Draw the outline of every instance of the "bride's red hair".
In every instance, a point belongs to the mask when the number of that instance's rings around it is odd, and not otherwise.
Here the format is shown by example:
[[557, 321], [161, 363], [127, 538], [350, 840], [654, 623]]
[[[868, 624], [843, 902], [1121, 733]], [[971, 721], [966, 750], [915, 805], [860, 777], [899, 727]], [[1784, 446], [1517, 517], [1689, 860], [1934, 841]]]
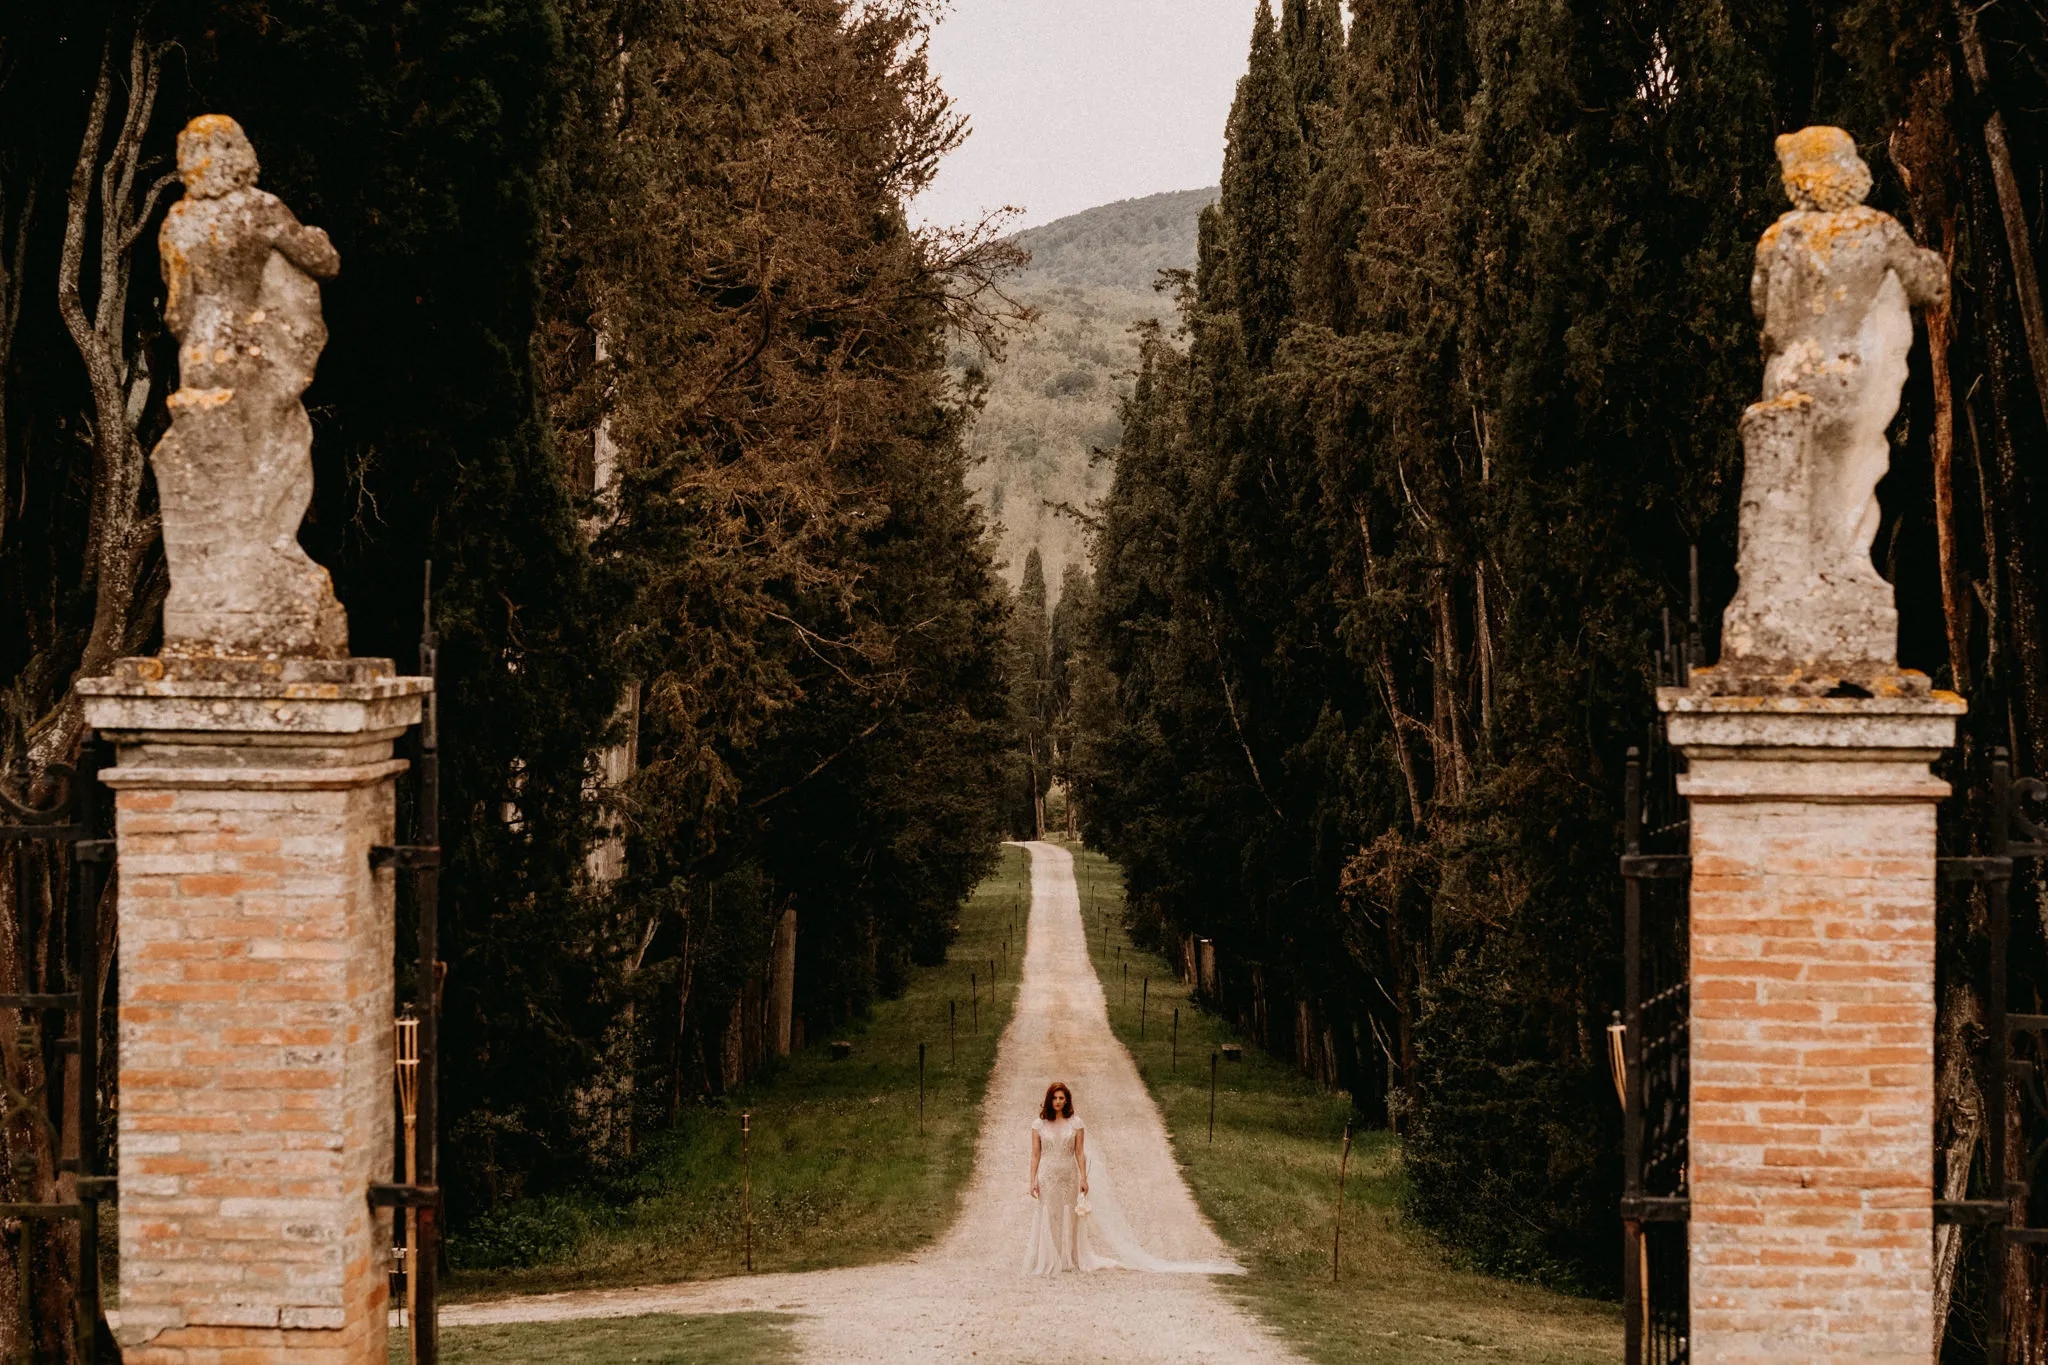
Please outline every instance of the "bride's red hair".
[[1047, 1089], [1041, 1109], [1041, 1119], [1050, 1123], [1063, 1116], [1055, 1111], [1054, 1102], [1054, 1093], [1063, 1093], [1066, 1101], [1066, 1112], [1064, 1116], [1070, 1119], [1075, 1117], [1075, 1105], [1071, 1089], [1064, 1082], [1054, 1081]]

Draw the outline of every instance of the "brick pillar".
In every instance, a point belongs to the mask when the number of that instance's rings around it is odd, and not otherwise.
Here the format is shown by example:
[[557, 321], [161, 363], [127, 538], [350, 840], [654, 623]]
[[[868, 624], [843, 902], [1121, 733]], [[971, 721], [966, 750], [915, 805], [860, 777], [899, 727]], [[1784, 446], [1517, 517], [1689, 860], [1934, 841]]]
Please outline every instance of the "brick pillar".
[[1659, 698], [1690, 767], [1680, 786], [1691, 802], [1691, 1355], [1701, 1365], [1830, 1360], [1928, 1365], [1933, 1353], [1932, 1252], [1936, 803], [1950, 790], [1928, 767], [1951, 743], [1963, 703], [1951, 694], [1876, 699], [1712, 696], [1668, 689]]
[[395, 677], [389, 660], [126, 660], [108, 677], [81, 682], [89, 723], [117, 743], [120, 763], [103, 777], [116, 792], [119, 875], [119, 1131], [120, 1337], [128, 1365], [215, 1365], [222, 1361], [384, 1365], [389, 1216], [368, 1207], [367, 1184], [391, 1177], [394, 873], [370, 869], [370, 846], [393, 841], [395, 738], [417, 719], [428, 680]]

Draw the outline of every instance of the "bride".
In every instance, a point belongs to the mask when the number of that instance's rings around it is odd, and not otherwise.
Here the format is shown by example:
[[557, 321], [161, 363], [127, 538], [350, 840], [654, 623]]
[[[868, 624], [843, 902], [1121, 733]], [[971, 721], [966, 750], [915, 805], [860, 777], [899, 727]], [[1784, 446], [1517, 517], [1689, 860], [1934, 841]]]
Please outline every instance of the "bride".
[[1037, 1203], [1025, 1259], [1025, 1273], [1038, 1274], [1104, 1268], [1107, 1264], [1092, 1254], [1088, 1244], [1087, 1222], [1090, 1211], [1086, 1198], [1089, 1188], [1084, 1125], [1076, 1114], [1070, 1088], [1057, 1080], [1047, 1089], [1039, 1115], [1031, 1126], [1030, 1195]]
[[1101, 1209], [1098, 1214], [1090, 1200], [1091, 1162], [1085, 1127], [1077, 1114], [1070, 1087], [1057, 1080], [1048, 1087], [1039, 1114], [1031, 1126], [1030, 1194], [1036, 1205], [1024, 1261], [1025, 1274], [1048, 1275], [1059, 1272], [1125, 1269], [1161, 1273], [1242, 1274], [1242, 1268], [1232, 1261], [1179, 1262], [1162, 1260], [1146, 1252], [1126, 1225], [1109, 1180], [1109, 1170], [1098, 1148], [1095, 1153], [1094, 1174], [1100, 1187]]

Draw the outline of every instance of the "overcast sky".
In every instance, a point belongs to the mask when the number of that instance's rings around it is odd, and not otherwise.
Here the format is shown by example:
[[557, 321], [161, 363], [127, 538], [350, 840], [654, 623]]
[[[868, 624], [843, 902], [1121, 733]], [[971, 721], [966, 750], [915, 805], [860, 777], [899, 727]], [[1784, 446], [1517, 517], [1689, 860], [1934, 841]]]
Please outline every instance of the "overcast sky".
[[934, 186], [913, 208], [926, 221], [965, 222], [1006, 203], [1024, 209], [1021, 227], [1041, 224], [1099, 204], [1158, 192], [1212, 186], [1219, 177], [1227, 112], [1246, 57], [1256, 0], [955, 0], [933, 36], [933, 61], [956, 105], [973, 122], [973, 136], [942, 167]]

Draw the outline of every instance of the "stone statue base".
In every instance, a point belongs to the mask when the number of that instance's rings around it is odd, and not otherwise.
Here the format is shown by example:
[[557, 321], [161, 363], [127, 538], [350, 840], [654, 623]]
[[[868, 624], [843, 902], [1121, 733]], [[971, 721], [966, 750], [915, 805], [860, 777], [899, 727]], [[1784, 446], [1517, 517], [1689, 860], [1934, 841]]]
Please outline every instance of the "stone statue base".
[[[348, 654], [348, 621], [332, 590], [330, 575], [299, 546], [295, 534], [312, 496], [311, 423], [296, 397], [267, 404], [260, 393], [181, 389], [169, 399], [175, 421], [151, 456], [164, 515], [163, 534], [172, 583], [165, 605], [165, 653], [230, 657], [342, 659]], [[223, 535], [232, 526], [245, 534]]]
[[1811, 466], [1840, 459], [1836, 443], [1828, 440], [1812, 397], [1791, 392], [1747, 408], [1740, 425], [1745, 447], [1738, 558], [1739, 588], [1724, 613], [1720, 663], [1693, 684], [1720, 695], [1855, 696], [1927, 696], [1927, 677], [1896, 665], [1897, 614], [1893, 587], [1874, 569], [1867, 546], [1844, 534], [1861, 510], [1813, 505], [1829, 487]]

